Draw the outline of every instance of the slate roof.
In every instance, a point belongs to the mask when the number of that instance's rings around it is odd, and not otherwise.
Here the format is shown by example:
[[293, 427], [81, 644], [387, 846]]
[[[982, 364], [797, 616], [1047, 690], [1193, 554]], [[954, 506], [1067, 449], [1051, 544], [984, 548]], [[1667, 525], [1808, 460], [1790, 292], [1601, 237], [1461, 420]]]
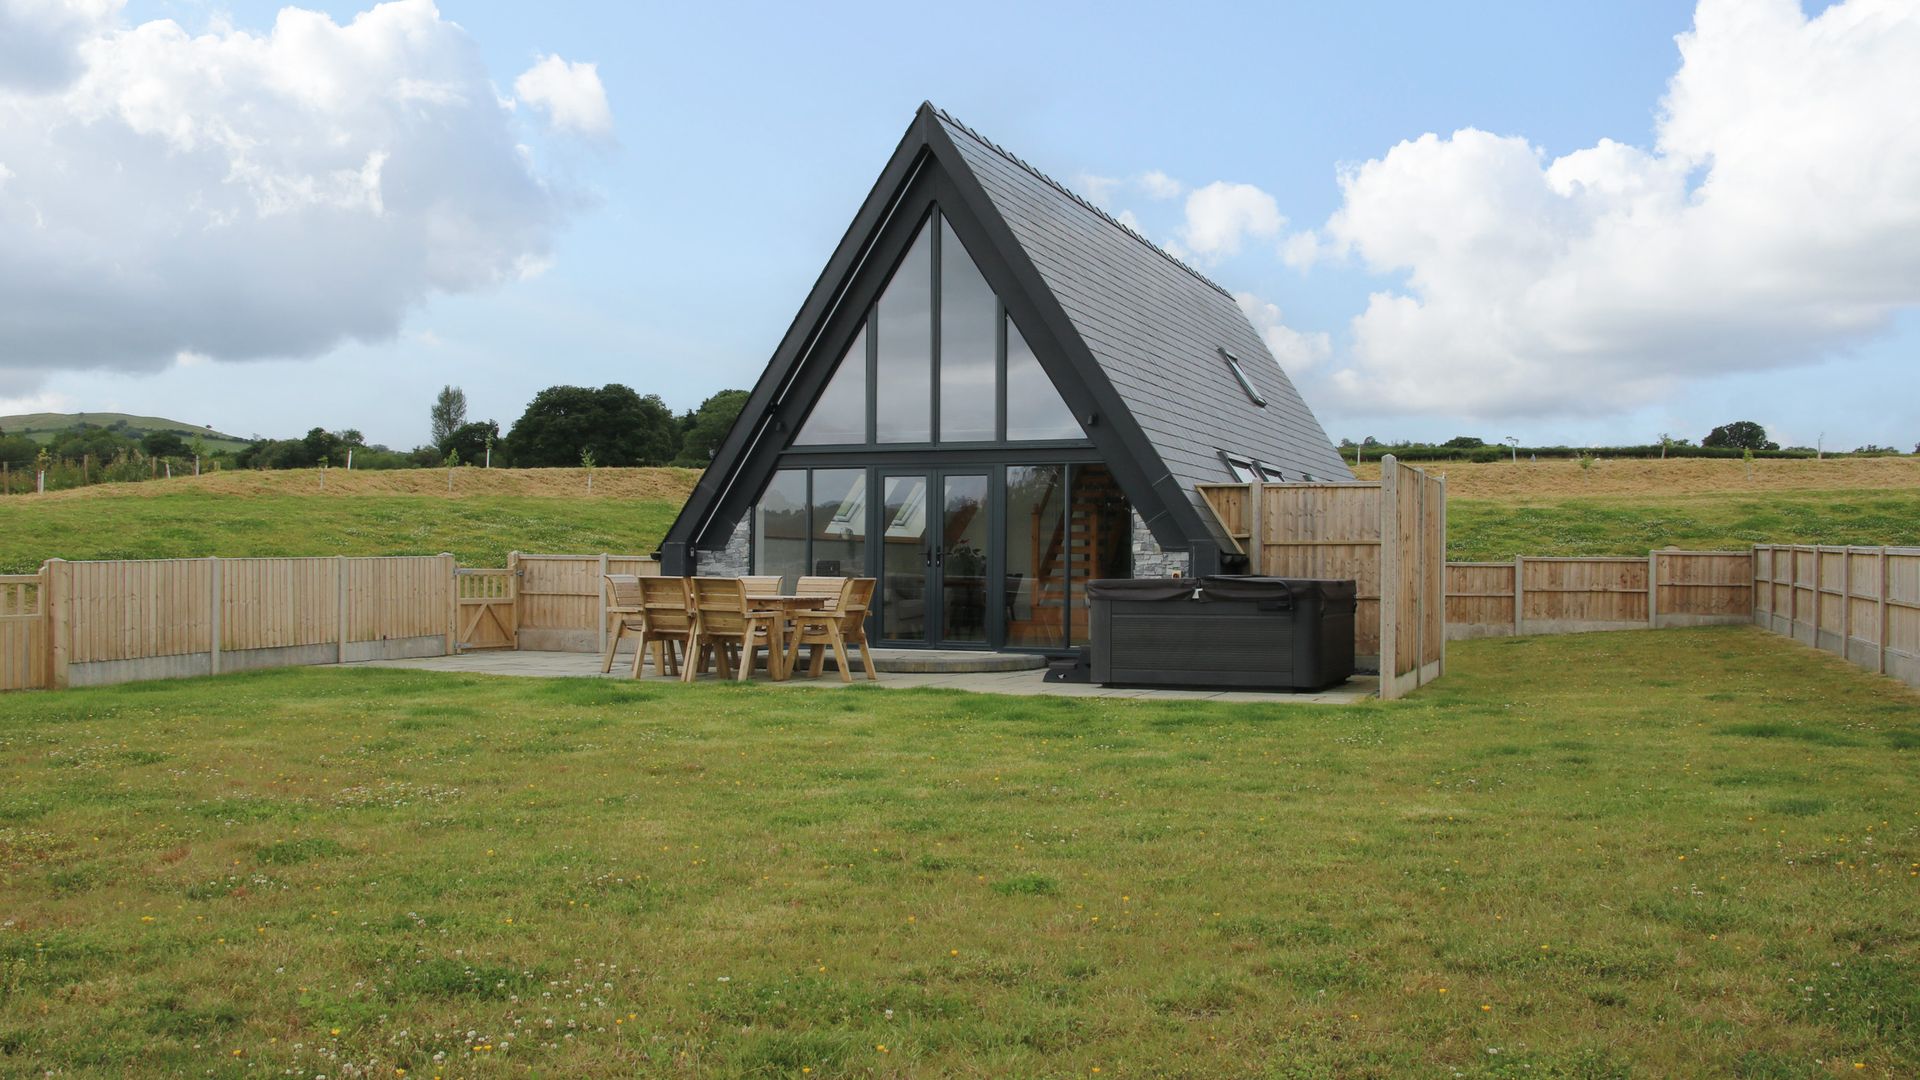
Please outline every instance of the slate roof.
[[[1156, 449], [1167, 469], [1198, 504], [1196, 483], [1232, 481], [1219, 451], [1245, 455], [1280, 470], [1286, 480], [1351, 481], [1355, 478], [1308, 407], [1230, 293], [1058, 183], [938, 109], [934, 114]], [[1260, 408], [1250, 400], [1217, 350], [1233, 352], [1268, 405]]]

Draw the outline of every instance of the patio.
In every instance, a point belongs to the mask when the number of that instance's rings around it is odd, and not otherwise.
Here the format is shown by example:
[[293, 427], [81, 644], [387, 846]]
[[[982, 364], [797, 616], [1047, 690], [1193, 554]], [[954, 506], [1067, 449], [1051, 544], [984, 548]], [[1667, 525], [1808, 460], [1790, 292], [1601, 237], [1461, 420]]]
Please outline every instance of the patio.
[[[1315, 693], [1280, 693], [1104, 687], [1097, 684], [1045, 682], [1041, 669], [1005, 671], [923, 671], [883, 673], [875, 685], [890, 688], [938, 688], [983, 693], [1024, 696], [1092, 697], [1286, 704], [1351, 704], [1378, 697], [1378, 677], [1357, 676], [1334, 688]], [[359, 662], [344, 667], [386, 667], [431, 671], [552, 678], [626, 678], [630, 653], [617, 657], [610, 675], [600, 672], [600, 655], [590, 653], [488, 650], [451, 656]], [[750, 681], [761, 686], [835, 689], [866, 684], [864, 677], [847, 684], [830, 672], [817, 680], [802, 676], [776, 683], [758, 674]], [[919, 650], [875, 650], [875, 660], [883, 669], [898, 657], [923, 663], [940, 654]], [[664, 685], [648, 663], [645, 678]], [[705, 674], [698, 681], [714, 681], [714, 676]], [[981, 653], [958, 654], [978, 659]]]

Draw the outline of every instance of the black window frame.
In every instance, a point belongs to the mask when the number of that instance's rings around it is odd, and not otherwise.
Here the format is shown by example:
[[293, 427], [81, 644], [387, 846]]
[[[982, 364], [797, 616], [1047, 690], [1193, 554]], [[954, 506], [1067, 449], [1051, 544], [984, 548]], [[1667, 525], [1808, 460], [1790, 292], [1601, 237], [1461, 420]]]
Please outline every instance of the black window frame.
[[1268, 401], [1255, 387], [1238, 357], [1224, 347], [1220, 347], [1217, 351], [1224, 360], [1251, 402], [1257, 407], [1264, 408], [1268, 407]]

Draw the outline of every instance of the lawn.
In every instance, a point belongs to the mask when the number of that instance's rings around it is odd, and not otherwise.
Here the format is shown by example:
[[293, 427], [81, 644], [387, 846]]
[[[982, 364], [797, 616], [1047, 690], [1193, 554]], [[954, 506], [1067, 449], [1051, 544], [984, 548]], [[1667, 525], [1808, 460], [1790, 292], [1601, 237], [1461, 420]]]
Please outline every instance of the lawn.
[[1912, 1076], [1920, 1052], [1920, 696], [1755, 629], [1716, 629], [1461, 642], [1447, 679], [1404, 702], [1340, 708], [985, 697], [930, 691], [495, 679], [377, 670], [296, 670], [0, 698], [0, 1072], [18, 1075], [641, 1076]]

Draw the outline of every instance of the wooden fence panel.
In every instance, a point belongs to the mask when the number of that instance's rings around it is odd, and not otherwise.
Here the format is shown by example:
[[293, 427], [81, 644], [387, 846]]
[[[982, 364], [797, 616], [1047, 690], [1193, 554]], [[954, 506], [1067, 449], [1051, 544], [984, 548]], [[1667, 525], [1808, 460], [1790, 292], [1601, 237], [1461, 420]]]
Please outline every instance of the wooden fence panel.
[[[1511, 563], [1449, 563], [1446, 636], [1456, 638], [1744, 623], [1754, 618], [1757, 570], [1754, 552], [1653, 551], [1646, 557], [1518, 557]], [[1759, 552], [1760, 562], [1771, 567], [1770, 553]]]
[[1517, 569], [1514, 563], [1448, 563], [1446, 578], [1446, 616], [1449, 634], [1456, 638], [1512, 635], [1516, 627], [1515, 585]]
[[209, 650], [212, 621], [209, 609], [209, 563], [205, 560], [172, 560], [88, 562], [68, 563], [70, 591], [60, 600], [69, 610], [68, 664], [94, 663], [203, 653]]
[[[338, 563], [331, 558], [220, 559], [222, 608], [220, 613], [221, 649], [225, 652], [310, 646], [336, 641], [338, 632]], [[195, 565], [207, 567], [205, 562], [194, 560]]]
[[48, 572], [44, 567], [40, 573], [29, 575], [0, 575], [0, 691], [39, 688], [49, 686], [50, 674], [48, 600]]
[[1852, 547], [1763, 545], [1755, 548], [1753, 588], [1755, 597], [1766, 596], [1767, 602], [1756, 604], [1752, 620], [1769, 630], [1843, 657], [1855, 664], [1920, 687], [1920, 549]]
[[633, 555], [538, 555], [518, 553], [510, 557], [510, 568], [520, 571], [517, 633], [520, 649], [595, 652], [604, 647], [606, 612], [603, 574], [626, 573], [652, 577], [659, 573], [658, 563], [649, 557]]
[[346, 560], [347, 584], [347, 642], [353, 644], [447, 635], [453, 589], [448, 558], [427, 556], [385, 558], [355, 558]]
[[[1265, 512], [1259, 523], [1260, 557], [1249, 565], [1257, 573], [1286, 577], [1355, 580], [1357, 593], [1355, 651], [1361, 657], [1379, 656], [1380, 546], [1379, 484], [1349, 485], [1262, 485], [1260, 489]], [[1243, 497], [1248, 491], [1243, 487], [1237, 493]]]

